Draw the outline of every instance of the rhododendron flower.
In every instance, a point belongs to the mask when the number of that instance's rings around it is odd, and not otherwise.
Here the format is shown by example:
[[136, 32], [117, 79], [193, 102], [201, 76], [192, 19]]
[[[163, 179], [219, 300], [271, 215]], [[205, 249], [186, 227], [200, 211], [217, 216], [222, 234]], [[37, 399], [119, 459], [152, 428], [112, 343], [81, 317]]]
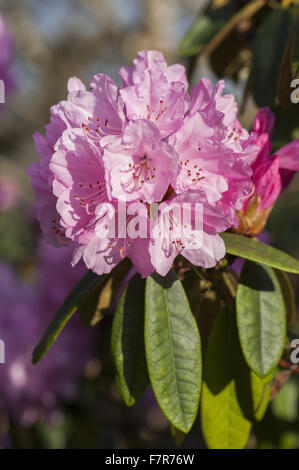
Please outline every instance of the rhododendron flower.
[[[81, 243], [85, 243], [89, 241], [92, 236], [97, 218], [95, 212], [96, 208], [100, 202], [108, 201], [104, 175], [104, 169], [99, 149], [87, 141], [82, 130], [78, 132], [72, 131], [65, 131], [62, 138], [59, 142], [58, 149], [52, 156], [49, 166], [54, 178], [52, 186], [54, 195], [57, 197], [57, 210], [60, 216], [60, 223], [63, 227], [65, 236]], [[52, 228], [55, 230], [55, 223]]]
[[[80, 129], [76, 131], [65, 131], [62, 139], [58, 146], [58, 150], [54, 153], [50, 163], [53, 177], [53, 191], [57, 198], [57, 207], [59, 222], [59, 228], [56, 219], [52, 220], [52, 230], [62, 243], [67, 243], [67, 239], [76, 242], [73, 262], [75, 265], [82, 256], [86, 266], [99, 274], [110, 272], [125, 256], [129, 256], [144, 277], [154, 272], [149, 258], [148, 249], [149, 242], [146, 238], [133, 240], [124, 233], [115, 233], [111, 237], [110, 232], [112, 222], [117, 215], [118, 205], [116, 199], [109, 199], [104, 174], [104, 162], [99, 148], [85, 138], [84, 132]], [[127, 222], [126, 218], [120, 230], [125, 229]], [[145, 207], [145, 217], [147, 217], [147, 212]]]
[[[201, 189], [205, 191], [209, 202], [216, 202], [227, 215], [232, 225], [236, 221], [235, 209], [241, 208], [244, 197], [250, 192], [252, 186], [251, 179], [252, 170], [249, 165], [249, 161], [255, 159], [259, 148], [251, 142], [251, 136], [236, 122], [234, 101], [230, 95], [224, 103], [219, 91], [224, 85], [219, 83], [214, 97], [209, 93], [211, 84], [208, 80], [203, 80], [197, 85], [189, 114], [185, 118], [184, 123], [180, 130], [169, 139], [180, 156], [181, 171], [176, 181], [175, 190], [179, 193], [187, 189]], [[229, 117], [219, 110], [225, 108], [229, 110]]]
[[[121, 217], [123, 224], [119, 223], [119, 216], [116, 205], [113, 214], [110, 210], [104, 211], [105, 207], [111, 208], [111, 204], [103, 205], [103, 210], [101, 217], [107, 225], [108, 230], [103, 238], [103, 230], [101, 225], [100, 229], [96, 227], [95, 234], [89, 243], [78, 245], [74, 252], [73, 264], [76, 264], [82, 257], [87, 267], [95, 272], [99, 274], [108, 273], [121, 261], [126, 257], [129, 257], [138, 272], [144, 277], [151, 275], [154, 270], [149, 253], [150, 238], [134, 237], [133, 239], [128, 233], [129, 224], [132, 216], [126, 212]], [[145, 219], [143, 225], [148, 226], [149, 220], [148, 221], [146, 206], [143, 206], [144, 210], [139, 209], [139, 224], [142, 224], [141, 218]], [[114, 224], [121, 227], [116, 236], [111, 237], [109, 233]], [[143, 205], [139, 202], [138, 205]]]
[[143, 120], [138, 120], [135, 122], [130, 122], [122, 135], [116, 138], [104, 148], [103, 160], [106, 171], [106, 180], [108, 183], [108, 190], [112, 197], [127, 201], [140, 199], [139, 200], [150, 203], [161, 200], [166, 192], [170, 184], [174, 185], [176, 177], [178, 173], [178, 156], [172, 146], [161, 140], [161, 136], [159, 130], [150, 122]]
[[253, 190], [249, 197], [244, 200], [242, 210], [238, 212], [239, 222], [234, 230], [250, 235], [258, 235], [264, 228], [272, 208], [280, 193], [290, 182], [295, 171], [299, 171], [299, 139], [296, 140], [286, 145], [271, 155], [272, 144], [271, 143], [271, 135], [274, 127], [275, 117], [269, 108], [262, 108], [256, 115], [253, 126], [253, 131], [256, 135], [256, 139], [255, 143], [259, 148], [258, 155], [251, 165], [253, 173], [252, 178], [253, 186]]
[[162, 137], [167, 137], [181, 127], [186, 109], [186, 102], [185, 97], [186, 93], [184, 84], [180, 82], [169, 82], [166, 75], [162, 72], [154, 70], [145, 70], [143, 76], [137, 84], [130, 87], [126, 87], [121, 90], [121, 96], [124, 102], [128, 119], [132, 120], [143, 119], [147, 119], [153, 122], [160, 130]]
[[[144, 278], [155, 270], [166, 275], [176, 254], [182, 254], [195, 264], [212, 268], [224, 255], [224, 245], [218, 233], [225, 230], [238, 220], [234, 209], [241, 209], [244, 199], [252, 190], [251, 165], [260, 150], [255, 143], [256, 133], [249, 134], [236, 119], [237, 105], [232, 95], [223, 95], [224, 81], [219, 81], [214, 92], [211, 83], [205, 78], [194, 88], [192, 102], [187, 92], [188, 86], [184, 67], [180, 65], [168, 66], [162, 54], [156, 51], [144, 51], [139, 53], [131, 68], [121, 68], [120, 73], [124, 86], [119, 89], [109, 77], [99, 74], [94, 77], [89, 92], [79, 79], [73, 78], [68, 83], [68, 99], [51, 108], [51, 121], [46, 127], [46, 137], [36, 134], [34, 138], [40, 161], [32, 165], [29, 171], [38, 199], [37, 214], [47, 241], [56, 246], [71, 243], [74, 248], [73, 265], [82, 257], [87, 267], [99, 274], [108, 272], [127, 255]], [[191, 233], [191, 225], [185, 238], [173, 240], [173, 235], [168, 232], [168, 240], [159, 236], [157, 226], [151, 224], [150, 206], [157, 203], [160, 211], [171, 204], [188, 204], [191, 200], [202, 204], [202, 234]], [[135, 234], [128, 233], [127, 228], [136, 222], [134, 212], [130, 204], [138, 208], [140, 220]], [[186, 242], [198, 235], [203, 244], [193, 249]], [[124, 229], [111, 236], [111, 226], [115, 222]], [[120, 209], [120, 201], [126, 205], [125, 216]], [[149, 228], [145, 236], [141, 234], [140, 226]]]
[[188, 93], [188, 84], [185, 69], [182, 65], [177, 64], [168, 66], [162, 54], [157, 51], [141, 51], [133, 62], [134, 67], [124, 67], [120, 69], [119, 74], [123, 81], [124, 86], [120, 91], [125, 107], [125, 112], [128, 120], [146, 119], [152, 121], [160, 130], [162, 137], [166, 137], [181, 127], [184, 117], [190, 105], [190, 97]]
[[[153, 241], [149, 248], [152, 262], [155, 267], [157, 272], [161, 275], [166, 275], [170, 269], [175, 258], [180, 253], [193, 264], [207, 268], [213, 267], [217, 262], [225, 256], [225, 245], [218, 233], [226, 230], [230, 225], [227, 218], [219, 208], [208, 203], [204, 192], [194, 191], [187, 191], [169, 200], [164, 202], [159, 205], [158, 216], [153, 227]], [[185, 203], [191, 212], [189, 220], [184, 221], [184, 216], [188, 219], [185, 211], [183, 211]], [[196, 228], [196, 211], [198, 212], [199, 226]]]
[[164, 73], [170, 83], [174, 82], [178, 82], [182, 83], [187, 91], [188, 87], [188, 82], [186, 76], [185, 67], [179, 64], [168, 66], [162, 53], [158, 51], [153, 51], [141, 51], [137, 54], [137, 58], [133, 60], [133, 67], [122, 67], [119, 72], [119, 74], [123, 81], [123, 86], [130, 86], [138, 83], [141, 79], [145, 70], [156, 70]]

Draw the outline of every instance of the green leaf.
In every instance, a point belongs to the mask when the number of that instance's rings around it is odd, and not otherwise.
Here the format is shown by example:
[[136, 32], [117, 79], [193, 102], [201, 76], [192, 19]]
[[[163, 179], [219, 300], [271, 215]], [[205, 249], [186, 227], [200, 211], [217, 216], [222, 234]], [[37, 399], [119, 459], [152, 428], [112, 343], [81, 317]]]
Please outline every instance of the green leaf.
[[227, 253], [266, 265], [275, 268], [292, 273], [296, 273], [299, 274], [299, 261], [287, 254], [269, 245], [267, 245], [257, 240], [240, 235], [226, 232], [221, 234], [222, 237], [225, 243]]
[[218, 31], [223, 27], [226, 22], [232, 15], [231, 7], [225, 6], [220, 8], [206, 12], [198, 17], [185, 34], [179, 47], [179, 52], [180, 56], [185, 57], [195, 55], [199, 53], [205, 44], [207, 44]]
[[232, 298], [236, 298], [237, 291], [238, 287], [238, 282], [236, 274], [231, 270], [227, 270], [222, 272], [222, 276], [224, 283], [230, 294]]
[[176, 447], [180, 447], [186, 437], [186, 434], [183, 432], [174, 427], [171, 423], [170, 425], [170, 428], [172, 437]]
[[204, 368], [204, 376], [201, 403], [201, 418], [203, 434], [209, 449], [242, 449], [246, 443], [251, 429], [252, 409], [252, 401], [250, 387], [250, 372], [242, 354], [238, 338], [235, 314], [225, 309], [219, 313], [210, 336]]
[[296, 24], [294, 29], [292, 46], [291, 51], [291, 59], [292, 77], [295, 78], [299, 78], [299, 21], [297, 18]]
[[259, 27], [257, 31], [253, 46], [253, 67], [252, 71], [253, 87], [253, 92], [256, 103], [260, 107], [273, 105], [275, 101], [281, 65], [284, 53], [294, 22], [293, 14], [287, 9], [275, 9], [269, 14]]
[[88, 296], [80, 301], [78, 305], [78, 309], [82, 323], [86, 326], [94, 326], [101, 321], [102, 321], [108, 311], [112, 301], [112, 289], [113, 281], [111, 277], [107, 277], [100, 284], [95, 286], [90, 292]]
[[114, 301], [123, 281], [131, 266], [131, 264], [127, 257], [111, 271], [110, 275], [105, 277], [101, 283], [95, 285], [93, 289], [91, 289], [87, 298], [85, 298], [79, 303], [78, 308], [80, 314], [80, 318], [84, 325], [89, 326], [94, 326], [102, 320], [109, 311]]
[[269, 404], [271, 388], [272, 381], [273, 377], [273, 373], [272, 371], [263, 378], [261, 378], [252, 371], [250, 375], [251, 379], [251, 387], [253, 402], [253, 408], [254, 416], [257, 421], [261, 421], [266, 411]]
[[210, 55], [223, 43], [224, 43], [231, 34], [235, 28], [243, 22], [249, 22], [254, 15], [266, 5], [267, 0], [252, 0], [245, 3], [246, 4], [235, 13], [232, 11], [229, 19], [221, 29], [215, 35], [207, 45], [204, 52], [206, 55]]
[[178, 429], [186, 433], [190, 430], [197, 414], [201, 384], [201, 349], [200, 338], [197, 325], [190, 309], [188, 301], [182, 285], [173, 270], [164, 278], [156, 274], [148, 278], [146, 284], [145, 313], [145, 338], [146, 356], [150, 379], [156, 398], [162, 410], [170, 422]]
[[275, 273], [279, 283], [284, 300], [286, 312], [287, 320], [288, 323], [295, 322], [296, 318], [296, 311], [295, 296], [293, 287], [286, 273], [282, 271], [275, 269]]
[[55, 341], [65, 325], [70, 319], [76, 311], [80, 302], [89, 295], [90, 290], [103, 281], [106, 276], [99, 276], [91, 271], [88, 271], [70, 293], [60, 307], [41, 340], [35, 349], [34, 349], [32, 361], [35, 365], [41, 359], [50, 348]]
[[276, 365], [279, 361], [283, 350], [286, 338], [286, 314], [285, 307], [280, 285], [274, 272], [271, 268], [246, 261], [243, 267], [239, 282], [236, 302], [238, 327], [241, 345], [246, 360], [250, 368], [261, 378], [265, 377]]
[[280, 69], [279, 79], [278, 82], [277, 95], [280, 106], [284, 111], [289, 107], [291, 103], [291, 99], [290, 86], [292, 79], [291, 56], [291, 52], [293, 40], [293, 34], [291, 33], [288, 40], [284, 53]]
[[127, 406], [132, 406], [143, 393], [148, 385], [148, 376], [145, 356], [144, 335], [144, 299], [145, 281], [137, 274], [127, 286], [121, 297], [115, 312], [112, 327], [111, 349], [116, 371], [116, 381], [118, 389]]

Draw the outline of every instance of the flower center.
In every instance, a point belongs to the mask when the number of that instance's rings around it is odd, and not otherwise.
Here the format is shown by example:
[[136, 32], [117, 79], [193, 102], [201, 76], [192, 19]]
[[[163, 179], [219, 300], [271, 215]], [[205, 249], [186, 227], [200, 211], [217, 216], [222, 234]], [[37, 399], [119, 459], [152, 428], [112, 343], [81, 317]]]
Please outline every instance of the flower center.
[[150, 120], [158, 121], [168, 109], [167, 106], [164, 106], [164, 102], [165, 101], [161, 100], [159, 102], [159, 108], [157, 113], [155, 109], [151, 109], [149, 105], [147, 105], [147, 119]]
[[84, 132], [86, 138], [92, 141], [99, 142], [103, 135], [108, 133], [109, 134], [118, 134], [120, 131], [120, 129], [112, 126], [108, 118], [101, 119], [98, 117], [93, 117], [95, 118], [88, 117], [88, 125], [83, 122], [81, 125]]
[[79, 189], [78, 194], [73, 194], [73, 198], [79, 202], [81, 207], [85, 209], [88, 214], [91, 215], [98, 204], [107, 200], [106, 188], [104, 184], [101, 184], [99, 180], [97, 180], [96, 183], [92, 183], [84, 184], [81, 181], [78, 185]]
[[[242, 132], [242, 130], [238, 128], [234, 127], [228, 135], [227, 135], [225, 140], [224, 143], [230, 143], [237, 142], [239, 139]], [[226, 126], [226, 130], [228, 131], [228, 129]]]
[[127, 192], [139, 191], [145, 183], [153, 183], [156, 177], [155, 172], [156, 172], [156, 168], [152, 166], [152, 160], [145, 155], [139, 159], [139, 162], [134, 164], [130, 163], [128, 169], [123, 171], [130, 174], [129, 179], [125, 182], [122, 183], [123, 189]]
[[194, 161], [195, 160], [191, 161], [188, 159], [184, 160], [180, 160], [180, 164], [182, 168], [183, 174], [185, 181], [188, 181], [188, 184], [194, 185], [206, 177], [202, 175], [202, 168], [199, 167], [199, 164]]

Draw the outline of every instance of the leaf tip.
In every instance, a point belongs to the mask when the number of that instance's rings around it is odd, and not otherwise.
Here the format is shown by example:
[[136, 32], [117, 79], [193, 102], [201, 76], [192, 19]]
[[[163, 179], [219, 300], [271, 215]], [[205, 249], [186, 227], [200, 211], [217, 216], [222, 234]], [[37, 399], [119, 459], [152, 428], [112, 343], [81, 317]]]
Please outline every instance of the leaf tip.
[[40, 344], [38, 344], [35, 348], [32, 354], [32, 364], [35, 365], [40, 361], [44, 354], [41, 350], [40, 348]]

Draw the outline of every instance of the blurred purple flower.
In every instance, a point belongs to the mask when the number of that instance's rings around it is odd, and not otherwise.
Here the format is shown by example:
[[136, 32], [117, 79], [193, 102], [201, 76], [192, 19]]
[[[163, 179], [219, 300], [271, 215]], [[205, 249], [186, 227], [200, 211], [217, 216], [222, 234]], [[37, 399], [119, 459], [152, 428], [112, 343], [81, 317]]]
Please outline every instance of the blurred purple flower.
[[74, 268], [69, 268], [71, 253], [67, 247], [56, 250], [42, 243], [38, 251], [38, 269], [39, 281], [35, 284], [29, 284], [17, 278], [11, 267], [5, 264], [0, 264], [0, 294], [1, 298], [0, 315], [0, 338], [5, 342], [5, 364], [0, 364], [1, 377], [0, 382], [0, 410], [7, 413], [23, 425], [30, 425], [40, 418], [48, 415], [59, 408], [62, 402], [74, 400], [78, 392], [79, 381], [83, 374], [85, 365], [92, 355], [94, 330], [84, 329], [77, 316], [71, 320], [46, 356], [35, 367], [31, 363], [31, 357], [33, 348], [40, 339], [56, 310], [70, 290], [80, 278], [83, 272], [80, 267]]

